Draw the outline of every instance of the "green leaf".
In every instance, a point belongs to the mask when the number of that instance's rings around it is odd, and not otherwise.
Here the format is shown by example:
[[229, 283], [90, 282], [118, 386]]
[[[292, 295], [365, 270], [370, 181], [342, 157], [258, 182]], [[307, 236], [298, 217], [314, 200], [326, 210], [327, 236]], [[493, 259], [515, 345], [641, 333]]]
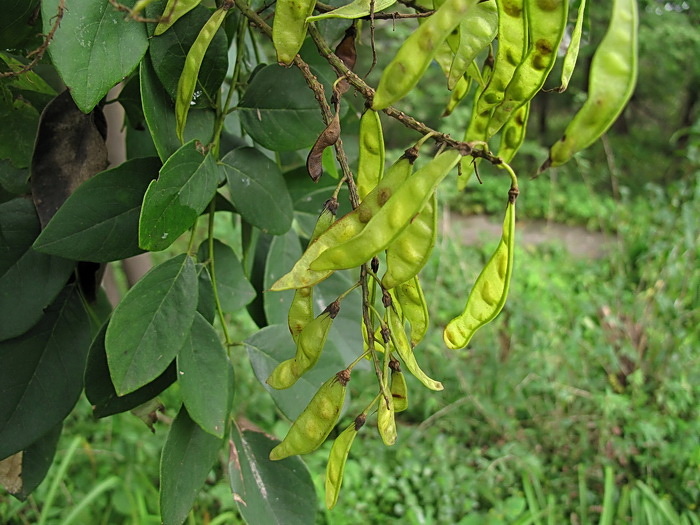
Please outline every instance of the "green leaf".
[[213, 286], [210, 275], [204, 264], [197, 264], [198, 282], [198, 294], [197, 311], [208, 321], [213, 324], [216, 316], [216, 307], [213, 289]]
[[[64, 12], [63, 17], [49, 48], [52, 61], [66, 85], [70, 88], [72, 96], [79, 108], [86, 113], [91, 111], [112, 87], [129, 75], [136, 67], [148, 48], [146, 29], [143, 23], [128, 19], [124, 14], [113, 7], [109, 2], [89, 0], [71, 0]], [[43, 0], [42, 5], [43, 33], [49, 34], [58, 9], [59, 0]], [[121, 0], [128, 6], [133, 6], [135, 0]]]
[[204, 431], [223, 439], [227, 416], [229, 415], [229, 390], [234, 386], [229, 384], [229, 370], [231, 366], [224, 347], [212, 325], [201, 314], [196, 314], [194, 320], [190, 336], [179, 351], [177, 358], [178, 382], [184, 403], [191, 417]]
[[206, 432], [192, 420], [183, 406], [172, 424], [163, 449], [160, 468], [160, 504], [162, 521], [166, 525], [178, 525], [184, 522], [212, 466], [216, 460], [222, 440]]
[[238, 110], [244, 130], [257, 142], [266, 148], [276, 151], [290, 151], [312, 146], [325, 127], [312, 91], [308, 87], [301, 72], [296, 68], [287, 68], [274, 64], [265, 67], [254, 76], [238, 106]]
[[34, 145], [34, 141], [39, 123], [39, 112], [32, 105], [22, 98], [12, 99], [0, 92], [0, 121], [2, 125], [0, 129], [0, 160], [9, 159], [15, 168], [27, 168], [30, 164]]
[[0, 205], [0, 293], [0, 341], [21, 335], [37, 323], [42, 316], [44, 308], [50, 304], [65, 285], [74, 268], [75, 262], [36, 252], [31, 246], [40, 230], [39, 221], [33, 203], [26, 198], [17, 198]]
[[34, 248], [38, 251], [77, 260], [99, 262], [106, 262], [123, 259], [142, 253], [138, 245], [138, 220], [146, 189], [158, 172], [160, 161], [156, 158], [141, 158], [128, 161], [115, 168], [100, 173], [79, 186], [60, 208], [34, 243]]
[[22, 470], [21, 474], [22, 486], [19, 492], [12, 495], [23, 501], [35, 490], [45, 477], [53, 462], [57, 446], [62, 430], [63, 424], [59, 423], [24, 450], [22, 456]]
[[82, 390], [82, 377], [90, 343], [91, 327], [76, 286], [67, 286], [47, 311], [41, 321], [28, 332], [17, 338], [0, 343], [0, 455], [0, 460], [26, 448], [63, 420], [73, 408]]
[[167, 160], [161, 169], [158, 179], [151, 182], [144, 197], [139, 223], [139, 245], [144, 249], [154, 251], [163, 250], [172, 244], [179, 236], [190, 228], [215, 195], [219, 176], [217, 166], [211, 154], [205, 156], [198, 150], [197, 142], [193, 140], [184, 145]]
[[266, 389], [285, 416], [294, 421], [303, 410], [324, 381], [345, 367], [344, 363], [339, 354], [333, 342], [329, 339], [317, 364], [300, 378], [292, 387], [282, 390], [275, 390], [265, 382], [276, 366], [281, 362], [294, 356], [295, 352], [295, 345], [286, 325], [270, 325], [251, 336], [245, 342], [251, 364], [258, 379]]
[[[149, 53], [155, 72], [171, 99], [176, 99], [178, 82], [183, 70], [187, 54], [202, 28], [211, 17], [211, 11], [204, 7], [198, 6], [178, 20], [170, 29], [161, 35], [153, 37], [150, 44]], [[195, 99], [213, 107], [216, 105], [216, 94], [224, 79], [228, 68], [228, 43], [224, 30], [220, 27], [207, 49], [200, 70], [197, 85], [195, 89]]]
[[[147, 55], [141, 63], [139, 75], [143, 111], [146, 122], [160, 159], [165, 161], [183, 145], [178, 138], [175, 130], [176, 126], [175, 107], [174, 103], [160, 83], [153, 69], [150, 59]], [[185, 142], [196, 139], [205, 144], [211, 143], [213, 136], [215, 116], [213, 110], [190, 110], [184, 134]]]
[[277, 165], [262, 153], [254, 148], [239, 148], [228, 153], [221, 161], [225, 171], [233, 203], [238, 211], [246, 221], [267, 233], [278, 234], [285, 233], [291, 226], [293, 213], [291, 200], [283, 177]]
[[240, 513], [248, 523], [263, 523], [267, 525], [281, 524], [286, 525], [303, 525], [314, 523], [316, 515], [316, 493], [310, 473], [301, 459], [296, 455], [280, 461], [271, 461], [268, 456], [272, 448], [277, 445], [278, 441], [263, 433], [247, 429], [242, 431], [234, 424], [231, 430], [229, 466], [229, 475], [232, 491]]
[[0, 19], [0, 49], [10, 49], [18, 50], [22, 49], [26, 39], [34, 37], [39, 28], [35, 26], [36, 22], [32, 23], [33, 19], [32, 14], [40, 0], [3, 0], [1, 6], [3, 15]]
[[[294, 230], [290, 229], [285, 235], [276, 237], [272, 240], [265, 265], [264, 284], [264, 289], [269, 289], [274, 282], [289, 271], [289, 270], [300, 257], [302, 253], [299, 237]], [[269, 324], [286, 324], [290, 305], [294, 294], [294, 289], [278, 293], [263, 293], [265, 315]]]
[[30, 188], [28, 180], [30, 174], [28, 169], [24, 168], [17, 168], [11, 164], [10, 160], [0, 160], [0, 187], [13, 195], [21, 195], [30, 193]]
[[[221, 306], [224, 312], [231, 313], [250, 303], [256, 297], [256, 291], [245, 276], [242, 266], [231, 247], [215, 239], [213, 240], [214, 266], [216, 270], [216, 286]], [[198, 259], [205, 263], [209, 261], [209, 254], [208, 241], [203, 241], [198, 250]]]
[[153, 268], [129, 291], [115, 310], [108, 326], [105, 340], [108, 363], [112, 380], [119, 395], [130, 393], [149, 383], [160, 375], [168, 366], [187, 339], [195, 314], [197, 302], [197, 277], [194, 263], [191, 257], [182, 254]]
[[162, 374], [146, 385], [124, 396], [118, 396], [111, 380], [105, 347], [105, 338], [107, 323], [105, 323], [95, 337], [90, 348], [84, 375], [85, 393], [93, 408], [93, 415], [98, 418], [129, 411], [156, 397], [176, 380], [176, 367], [173, 361]]

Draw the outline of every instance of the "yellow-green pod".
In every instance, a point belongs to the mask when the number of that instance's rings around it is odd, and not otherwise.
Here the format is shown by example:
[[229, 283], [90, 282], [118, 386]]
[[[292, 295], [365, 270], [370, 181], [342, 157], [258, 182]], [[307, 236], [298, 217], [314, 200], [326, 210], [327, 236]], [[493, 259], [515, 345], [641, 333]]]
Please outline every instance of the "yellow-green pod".
[[438, 212], [437, 195], [433, 194], [419, 214], [413, 218], [409, 225], [405, 229], [386, 249], [386, 271], [382, 279], [382, 285], [389, 290], [415, 277], [428, 261], [436, 240], [437, 232], [437, 216]]
[[547, 168], [562, 165], [572, 158], [574, 154], [588, 147], [607, 131], [625, 107], [635, 88], [637, 77], [637, 51], [638, 13], [636, 0], [614, 0], [613, 11], [608, 29], [596, 51], [591, 63], [589, 78], [588, 97], [586, 101], [567, 127], [562, 138], [551, 147], [548, 160], [540, 167], [540, 172]]
[[368, 108], [362, 116], [360, 121], [359, 142], [359, 151], [357, 177], [357, 187], [359, 196], [361, 200], [374, 188], [382, 177], [384, 168], [385, 158], [385, 149], [381, 121], [378, 113]]
[[526, 13], [524, 0], [499, 0], [497, 4], [498, 16], [498, 45], [492, 74], [486, 87], [477, 102], [477, 112], [482, 115], [502, 102], [506, 88], [510, 82], [517, 67], [522, 62], [527, 46], [527, 32]]
[[395, 444], [397, 437], [397, 433], [395, 421], [395, 411], [393, 398], [390, 394], [386, 399], [380, 396], [377, 417], [377, 424], [379, 433], [382, 440], [386, 446], [391, 446]]
[[413, 348], [423, 339], [427, 332], [429, 325], [429, 315], [427, 303], [417, 275], [414, 278], [396, 287], [395, 292], [396, 302], [399, 304], [403, 318], [408, 321], [411, 327], [410, 343]]
[[277, 0], [275, 7], [275, 13], [272, 30], [272, 38], [279, 64], [290, 65], [301, 48], [307, 31], [307, 17], [312, 15], [316, 2], [315, 0]]
[[454, 87], [447, 105], [442, 116], [445, 117], [449, 116], [459, 104], [466, 96], [471, 88], [472, 78], [465, 74], [459, 80]]
[[392, 335], [392, 340], [395, 344], [395, 348], [400, 357], [403, 361], [407, 370], [429, 389], [437, 391], [443, 390], [443, 385], [438, 381], [433, 380], [425, 374], [419, 366], [407, 337], [404, 331], [402, 322], [398, 315], [392, 308], [388, 308], [387, 311], [389, 327]]
[[365, 419], [365, 415], [360, 415], [342, 432], [338, 435], [331, 448], [327, 465], [325, 483], [325, 491], [326, 495], [325, 500], [327, 508], [330, 510], [336, 505], [343, 479], [344, 470], [351, 447], [360, 428], [364, 425]]
[[450, 65], [448, 80], [448, 89], [454, 89], [461, 80], [470, 65], [481, 51], [487, 47], [495, 38], [498, 28], [498, 14], [495, 0], [487, 0], [474, 6], [459, 24], [460, 37], [458, 46], [455, 52], [454, 58]]
[[529, 101], [540, 91], [554, 65], [561, 40], [565, 30], [568, 17], [568, 8], [569, 0], [525, 0], [527, 12], [529, 46], [527, 52], [522, 61], [516, 68], [503, 96], [503, 102], [496, 107], [489, 123], [488, 136], [493, 136], [512, 116], [516, 110]]
[[271, 287], [272, 292], [311, 286], [323, 280], [332, 274], [334, 270], [323, 270], [319, 271], [310, 269], [311, 263], [327, 250], [341, 244], [357, 235], [365, 226], [373, 216], [386, 202], [396, 188], [409, 177], [412, 170], [412, 165], [417, 156], [417, 152], [411, 148], [393, 165], [387, 171], [385, 175], [377, 185], [366, 197], [357, 208], [336, 221], [315, 241], [310, 243], [303, 255], [295, 264], [291, 271], [283, 276]]
[[159, 22], [154, 31], [154, 35], [158, 36], [165, 32], [168, 29], [180, 18], [196, 7], [202, 0], [169, 0], [163, 12], [164, 20]]
[[567, 88], [576, 64], [579, 52], [584, 20], [586, 0], [581, 0], [575, 25], [571, 35], [571, 39], [563, 61], [561, 79], [561, 86], [556, 90], [563, 93]]
[[515, 220], [515, 200], [517, 196], [517, 190], [511, 189], [504, 219], [502, 237], [496, 250], [478, 277], [470, 293], [463, 313], [451, 320], [444, 330], [443, 337], [445, 344], [452, 349], [459, 349], [465, 347], [477, 330], [495, 318], [500, 312], [505, 304], [512, 274], [515, 236], [514, 232]]
[[399, 370], [392, 369], [391, 378], [391, 384], [390, 391], [393, 399], [394, 409], [396, 413], [402, 412], [408, 408], [408, 399], [407, 386], [404, 374]]
[[314, 366], [320, 357], [333, 321], [339, 311], [339, 304], [336, 300], [328, 306], [326, 310], [306, 325], [301, 331], [296, 341], [297, 345], [295, 357], [282, 362], [275, 368], [266, 382], [275, 389], [283, 389], [291, 387], [303, 374]]
[[187, 54], [184, 67], [178, 82], [175, 107], [176, 125], [176, 133], [179, 140], [184, 143], [183, 135], [190, 106], [196, 85], [202, 61], [210, 44], [225, 18], [228, 11], [233, 4], [224, 4], [221, 8], [217, 9], [202, 28]]
[[[297, 289], [292, 299], [288, 313], [288, 326], [294, 341], [296, 342], [303, 328], [314, 319], [313, 304], [313, 287], [306, 287]], [[335, 215], [338, 205], [337, 199], [333, 198], [327, 201], [317, 221], [311, 236], [310, 243], [315, 240], [332, 225], [335, 219]]]
[[391, 194], [386, 202], [372, 217], [363, 230], [344, 243], [327, 250], [311, 263], [310, 268], [315, 271], [322, 271], [353, 268], [361, 265], [385, 249], [405, 230], [414, 216], [420, 212], [432, 195], [439, 184], [461, 159], [461, 153], [456, 150], [449, 150], [440, 154], [410, 177]]
[[350, 378], [349, 371], [343, 370], [325, 382], [320, 388], [293, 424], [283, 441], [271, 450], [269, 460], [279, 460], [294, 455], [311, 453], [323, 443], [337, 422], [345, 400], [346, 386]]
[[528, 102], [520, 107], [502, 129], [500, 147], [499, 145], [498, 155], [504, 162], [509, 163], [513, 158], [523, 143], [525, 138], [530, 107], [530, 102]]
[[416, 85], [427, 69], [441, 45], [459, 24], [462, 19], [480, 0], [446, 0], [419, 28], [410, 35], [405, 41], [390, 64], [385, 68], [373, 99], [373, 109], [378, 110], [384, 109], [403, 97]]

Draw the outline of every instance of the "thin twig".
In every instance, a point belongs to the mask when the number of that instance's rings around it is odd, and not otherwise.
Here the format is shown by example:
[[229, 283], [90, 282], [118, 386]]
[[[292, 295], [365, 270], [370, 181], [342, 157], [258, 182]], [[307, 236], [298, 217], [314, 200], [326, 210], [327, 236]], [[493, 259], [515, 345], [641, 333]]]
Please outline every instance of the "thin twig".
[[65, 7], [65, 0], [59, 0], [59, 4], [57, 9], [57, 13], [54, 17], [54, 22], [49, 32], [40, 46], [28, 54], [26, 58], [34, 57], [30, 62], [18, 70], [0, 73], [0, 78], [15, 77], [28, 72], [42, 59], [55, 33], [59, 26], [64, 15]]

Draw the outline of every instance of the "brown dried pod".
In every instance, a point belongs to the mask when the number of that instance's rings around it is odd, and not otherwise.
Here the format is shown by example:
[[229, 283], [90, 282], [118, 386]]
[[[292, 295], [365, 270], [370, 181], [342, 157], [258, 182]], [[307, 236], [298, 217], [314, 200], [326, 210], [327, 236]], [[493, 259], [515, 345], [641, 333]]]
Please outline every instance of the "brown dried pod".
[[340, 136], [340, 118], [339, 111], [336, 111], [335, 116], [318, 138], [308, 155], [306, 163], [307, 170], [314, 183], [319, 180], [323, 173], [322, 158], [323, 152], [326, 148], [335, 144]]
[[[356, 52], [355, 41], [357, 32], [354, 22], [346, 31], [343, 38], [335, 49], [335, 53], [348, 69], [352, 71], [355, 65], [357, 56]], [[350, 85], [346, 79], [342, 79], [337, 85], [337, 89], [341, 94], [346, 92], [349, 89]]]

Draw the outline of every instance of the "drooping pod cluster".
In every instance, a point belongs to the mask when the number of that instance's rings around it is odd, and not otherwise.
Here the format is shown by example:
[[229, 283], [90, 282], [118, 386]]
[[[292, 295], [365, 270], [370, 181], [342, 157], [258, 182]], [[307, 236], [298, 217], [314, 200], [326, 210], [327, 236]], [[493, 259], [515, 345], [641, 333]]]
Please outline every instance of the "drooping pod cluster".
[[[434, 0], [431, 16], [422, 17], [418, 29], [406, 40], [384, 71], [377, 89], [360, 118], [359, 155], [356, 176], [358, 201], [350, 212], [337, 219], [324, 209], [309, 245], [290, 271], [272, 284], [271, 291], [296, 290], [289, 312], [289, 326], [297, 351], [273, 371], [267, 382], [276, 389], [289, 387], [316, 364], [345, 293], [314, 317], [313, 288], [336, 271], [360, 268], [360, 281], [347, 291], [363, 291], [363, 344], [355, 361], [323, 384], [282, 443], [270, 453], [271, 460], [317, 450], [338, 420], [351, 370], [364, 359], [372, 360], [378, 385], [370, 404], [337, 436], [330, 453], [326, 476], [326, 504], [331, 509], [337, 502], [344, 469], [352, 444], [368, 417], [376, 415], [376, 431], [385, 444], [391, 447], [399, 438], [396, 414], [408, 408], [408, 391], [404, 371], [430, 390], [440, 391], [445, 387], [422, 370], [415, 351], [429, 329], [428, 308], [418, 276], [433, 250], [437, 229], [437, 187], [459, 163], [464, 168], [482, 156], [509, 173], [511, 180], [500, 243], [470, 289], [463, 312], [447, 323], [442, 336], [448, 349], [466, 348], [476, 331], [497, 317], [505, 305], [514, 266], [515, 236], [515, 204], [519, 191], [515, 175], [508, 164], [524, 141], [531, 100], [542, 89], [555, 64], [569, 17], [568, 0]], [[453, 90], [446, 115], [476, 86], [471, 114], [464, 137], [468, 147], [443, 147], [434, 157], [413, 170], [420, 146], [427, 136], [385, 169], [385, 146], [380, 112], [404, 97], [417, 84], [432, 60], [436, 60], [446, 75], [448, 88]], [[559, 165], [599, 136], [623, 107], [633, 87], [636, 68], [636, 3], [631, 0], [615, 0], [609, 29], [593, 63], [589, 100], [551, 152], [545, 167]], [[331, 18], [359, 18], [390, 6], [393, 2], [355, 0], [346, 6], [314, 16], [297, 14], [297, 29]], [[334, 143], [340, 133], [337, 98], [335, 116], [312, 149], [307, 167], [314, 181], [321, 177], [320, 152]], [[562, 70], [562, 87], [568, 82], [578, 49], [585, 6], [582, 0]], [[355, 25], [351, 26], [335, 52], [350, 69], [355, 63]], [[602, 103], [605, 93], [603, 78], [614, 80], [622, 92]], [[488, 142], [500, 133], [499, 157], [491, 156]], [[606, 110], [593, 126], [595, 103]], [[345, 77], [343, 89], [336, 88], [333, 96], [340, 97], [350, 85]], [[488, 155], [473, 155], [473, 148], [482, 148]], [[616, 60], [628, 66], [614, 68]]]

